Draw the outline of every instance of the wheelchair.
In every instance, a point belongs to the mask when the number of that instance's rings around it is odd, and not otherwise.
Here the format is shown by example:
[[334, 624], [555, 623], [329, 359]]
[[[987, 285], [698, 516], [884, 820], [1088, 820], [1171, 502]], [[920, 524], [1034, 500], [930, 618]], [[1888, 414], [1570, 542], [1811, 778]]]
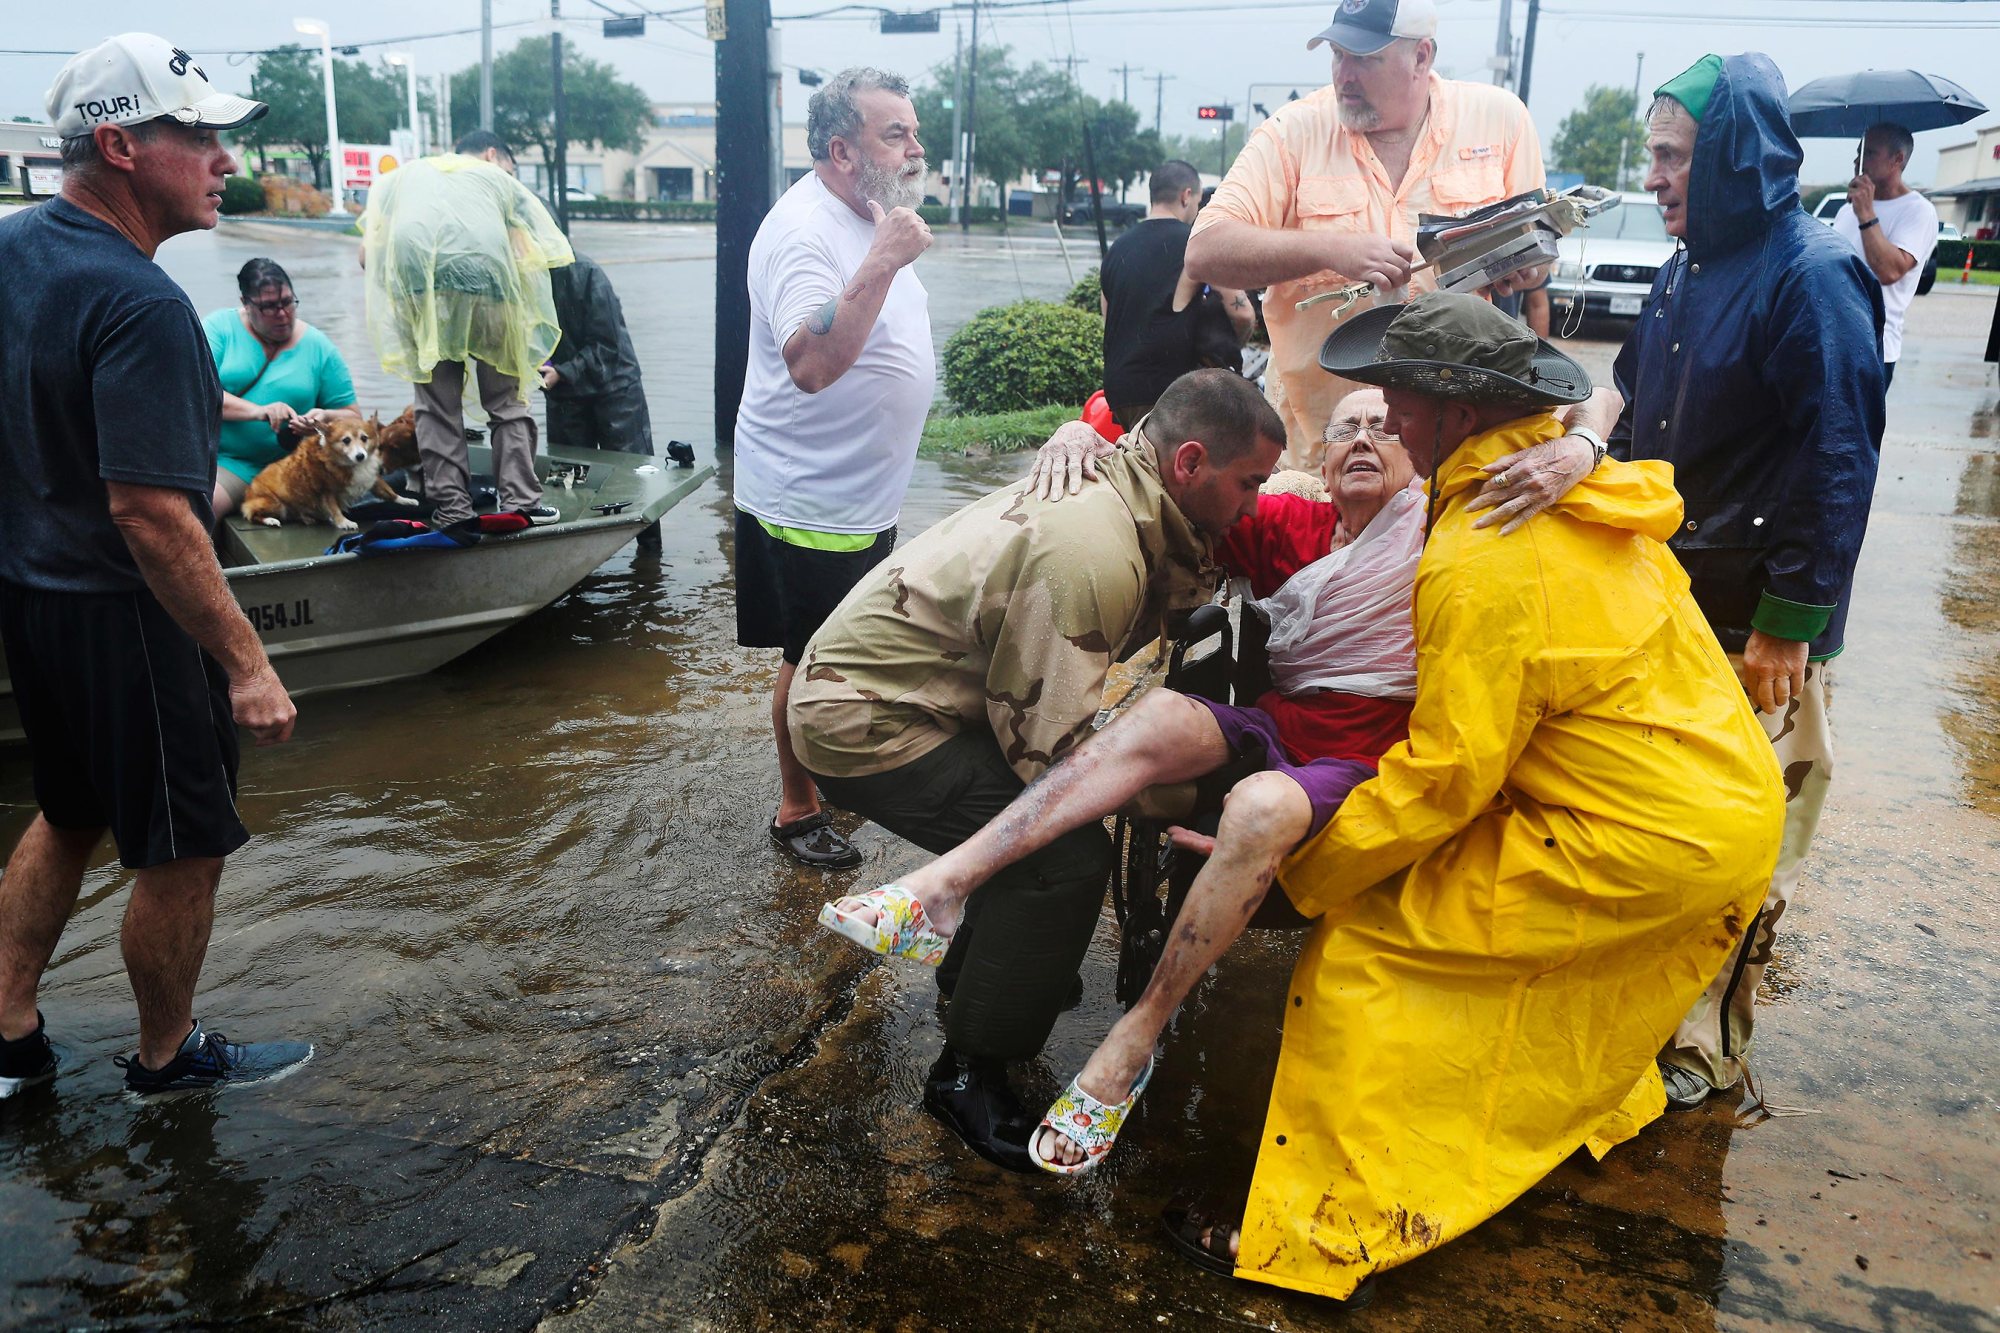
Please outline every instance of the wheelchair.
[[[1163, 952], [1169, 932], [1203, 859], [1175, 847], [1167, 836], [1168, 821], [1120, 813], [1112, 824], [1116, 857], [1110, 888], [1121, 940], [1114, 996], [1129, 1009], [1144, 991]], [[1227, 605], [1213, 602], [1196, 609], [1172, 636], [1164, 687], [1219, 703], [1250, 706], [1271, 687], [1267, 652], [1268, 620], [1248, 599], [1238, 598], [1236, 624]], [[1192, 823], [1212, 834], [1217, 815], [1205, 812]]]

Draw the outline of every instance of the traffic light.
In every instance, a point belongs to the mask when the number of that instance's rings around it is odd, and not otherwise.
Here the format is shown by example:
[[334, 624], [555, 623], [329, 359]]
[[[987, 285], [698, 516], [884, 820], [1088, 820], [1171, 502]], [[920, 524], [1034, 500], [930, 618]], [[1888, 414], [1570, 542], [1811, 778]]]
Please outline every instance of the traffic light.
[[880, 32], [887, 34], [910, 33], [936, 33], [940, 31], [940, 13], [936, 10], [910, 13], [883, 12], [880, 16]]
[[1198, 107], [1197, 112], [1198, 118], [1207, 121], [1220, 121], [1224, 122], [1233, 121], [1234, 117], [1234, 106], [1226, 104], [1219, 105], [1203, 105]]

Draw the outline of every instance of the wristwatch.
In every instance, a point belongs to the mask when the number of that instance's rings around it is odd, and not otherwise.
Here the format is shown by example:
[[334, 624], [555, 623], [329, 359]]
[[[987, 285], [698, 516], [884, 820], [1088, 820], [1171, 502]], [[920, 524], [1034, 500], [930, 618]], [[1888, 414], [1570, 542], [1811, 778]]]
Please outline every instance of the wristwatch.
[[1593, 469], [1605, 459], [1607, 451], [1604, 441], [1595, 431], [1585, 427], [1569, 427], [1566, 433], [1586, 440], [1594, 449]]
[[1880, 221], [1879, 216], [1858, 224], [1858, 230], [1863, 231], [1879, 225]]

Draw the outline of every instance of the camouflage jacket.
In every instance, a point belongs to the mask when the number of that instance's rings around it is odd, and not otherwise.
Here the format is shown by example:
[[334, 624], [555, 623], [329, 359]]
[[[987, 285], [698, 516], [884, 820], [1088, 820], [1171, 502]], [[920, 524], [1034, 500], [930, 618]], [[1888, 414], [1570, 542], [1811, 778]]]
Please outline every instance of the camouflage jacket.
[[796, 753], [811, 771], [833, 777], [873, 775], [909, 764], [969, 726], [989, 729], [1022, 781], [1031, 781], [1089, 734], [1111, 664], [1159, 636], [1167, 616], [1203, 604], [1217, 585], [1208, 544], [1164, 492], [1151, 449], [1129, 439], [1098, 464], [1102, 482], [1055, 503], [1036, 500], [1023, 481], [963, 508], [888, 557], [854, 588], [813, 638], [791, 686], [788, 722]]

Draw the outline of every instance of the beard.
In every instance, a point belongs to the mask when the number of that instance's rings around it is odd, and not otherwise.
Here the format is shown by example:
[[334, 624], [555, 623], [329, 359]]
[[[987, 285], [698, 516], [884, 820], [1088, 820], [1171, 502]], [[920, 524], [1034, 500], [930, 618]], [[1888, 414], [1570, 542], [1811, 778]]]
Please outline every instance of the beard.
[[1351, 107], [1343, 100], [1338, 103], [1338, 115], [1342, 126], [1352, 132], [1364, 134], [1371, 133], [1381, 128], [1381, 112], [1373, 105], [1364, 101], [1357, 107]]
[[927, 161], [921, 158], [892, 170], [882, 168], [872, 161], [864, 160], [860, 166], [859, 189], [863, 197], [877, 203], [887, 212], [899, 207], [916, 208], [922, 201], [923, 182], [927, 169]]

